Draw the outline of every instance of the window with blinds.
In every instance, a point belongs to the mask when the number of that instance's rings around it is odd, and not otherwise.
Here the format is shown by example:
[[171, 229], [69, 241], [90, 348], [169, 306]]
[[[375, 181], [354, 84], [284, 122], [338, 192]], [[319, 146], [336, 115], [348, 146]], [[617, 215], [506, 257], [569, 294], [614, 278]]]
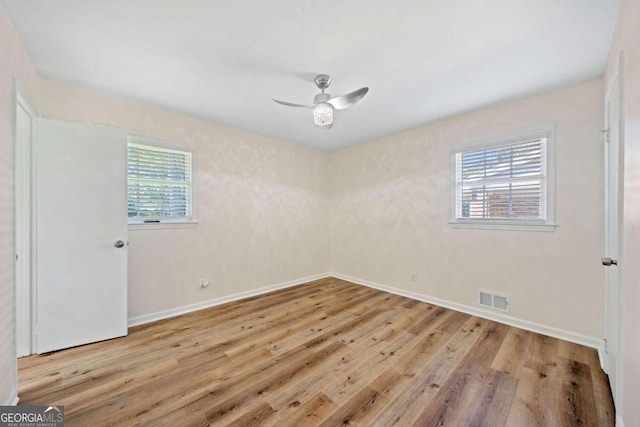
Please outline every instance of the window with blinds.
[[465, 151], [455, 152], [455, 221], [491, 221], [544, 223], [547, 219], [547, 179], [546, 175], [547, 165], [547, 137], [524, 138], [515, 142]]
[[188, 152], [161, 148], [129, 142], [128, 147], [128, 214], [129, 222], [149, 222], [190, 220], [192, 213], [192, 154]]

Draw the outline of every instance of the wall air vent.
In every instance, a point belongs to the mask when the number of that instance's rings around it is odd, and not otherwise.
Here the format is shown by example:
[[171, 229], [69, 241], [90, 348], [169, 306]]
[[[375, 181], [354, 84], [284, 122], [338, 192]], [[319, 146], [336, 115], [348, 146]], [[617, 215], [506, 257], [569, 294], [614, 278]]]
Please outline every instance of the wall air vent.
[[506, 312], [509, 312], [509, 296], [504, 294], [500, 294], [495, 292], [479, 289], [479, 305]]

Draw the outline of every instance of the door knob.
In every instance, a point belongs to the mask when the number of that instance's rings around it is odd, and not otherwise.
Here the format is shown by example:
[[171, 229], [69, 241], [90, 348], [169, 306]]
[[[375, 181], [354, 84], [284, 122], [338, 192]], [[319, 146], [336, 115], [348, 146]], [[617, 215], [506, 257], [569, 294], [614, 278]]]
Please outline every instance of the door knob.
[[617, 260], [612, 259], [608, 257], [604, 257], [606, 258], [602, 258], [602, 264], [605, 266], [618, 265], [618, 264]]
[[120, 240], [118, 240], [114, 242], [114, 246], [117, 248], [121, 248], [124, 247], [125, 244], [124, 241]]

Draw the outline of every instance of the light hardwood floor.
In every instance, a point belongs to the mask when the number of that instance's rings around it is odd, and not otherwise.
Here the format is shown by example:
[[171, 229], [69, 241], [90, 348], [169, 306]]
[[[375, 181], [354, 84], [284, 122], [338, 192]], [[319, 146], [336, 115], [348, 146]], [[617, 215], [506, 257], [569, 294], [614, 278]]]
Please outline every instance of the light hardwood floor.
[[232, 425], [304, 426], [308, 425], [419, 426], [614, 426], [614, 413], [607, 378], [600, 369], [596, 350], [416, 301], [331, 278], [129, 329], [126, 337], [19, 360], [19, 404], [65, 404], [66, 425], [140, 425], [165, 426]]

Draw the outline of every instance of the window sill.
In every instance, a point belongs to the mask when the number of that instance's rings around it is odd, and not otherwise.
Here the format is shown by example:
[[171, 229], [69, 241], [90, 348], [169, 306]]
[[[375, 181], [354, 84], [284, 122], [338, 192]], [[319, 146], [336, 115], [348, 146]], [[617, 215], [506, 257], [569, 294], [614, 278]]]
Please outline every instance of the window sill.
[[554, 232], [558, 224], [550, 223], [526, 223], [520, 222], [488, 221], [459, 221], [453, 220], [448, 222], [451, 228], [487, 229], [502, 230], [529, 231]]
[[137, 223], [128, 223], [128, 231], [150, 230], [161, 229], [175, 229], [192, 228], [196, 228], [199, 222], [197, 221], [190, 221], [186, 222], [171, 222]]

